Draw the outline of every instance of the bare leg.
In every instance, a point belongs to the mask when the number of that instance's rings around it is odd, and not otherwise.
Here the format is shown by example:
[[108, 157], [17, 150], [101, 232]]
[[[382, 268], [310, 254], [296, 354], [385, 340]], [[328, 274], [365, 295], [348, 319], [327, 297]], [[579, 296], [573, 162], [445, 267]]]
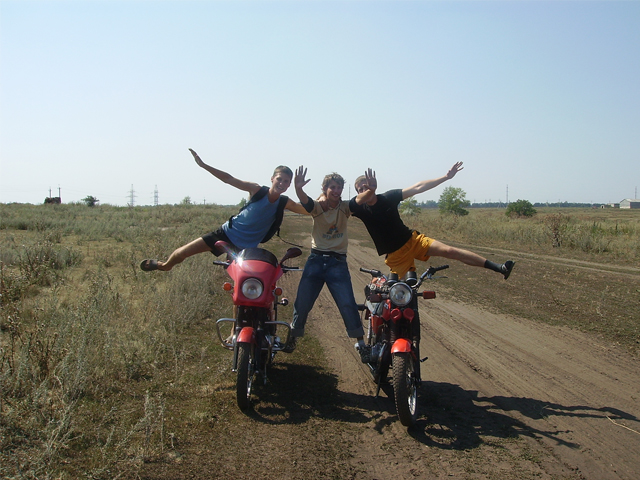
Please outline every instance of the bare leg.
[[460, 261], [465, 264], [472, 266], [483, 267], [485, 266], [486, 259], [475, 253], [465, 250], [449, 246], [436, 240], [431, 245], [427, 253], [431, 256], [437, 256]]
[[166, 262], [158, 261], [158, 270], [165, 271], [171, 270], [176, 264], [180, 263], [190, 256], [200, 253], [213, 251], [211, 249], [201, 237], [197, 239], [176, 249], [170, 256]]
[[479, 255], [469, 251], [449, 246], [438, 241], [434, 241], [427, 252], [431, 256], [438, 256], [459, 261], [467, 265], [487, 268], [503, 275], [505, 280], [509, 277], [514, 266], [515, 262], [509, 260], [503, 264], [499, 264], [484, 258]]

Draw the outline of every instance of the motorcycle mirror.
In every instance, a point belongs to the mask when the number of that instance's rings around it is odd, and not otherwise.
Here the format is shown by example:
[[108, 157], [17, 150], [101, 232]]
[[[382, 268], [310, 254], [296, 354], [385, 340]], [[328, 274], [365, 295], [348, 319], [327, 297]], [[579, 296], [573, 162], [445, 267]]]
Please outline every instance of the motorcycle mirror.
[[231, 247], [227, 242], [220, 240], [215, 243], [215, 247], [222, 250], [228, 255], [232, 255], [234, 252]]
[[283, 257], [280, 262], [281, 264], [287, 260], [291, 258], [294, 258], [299, 256], [303, 253], [302, 252], [300, 248], [294, 247], [295, 248], [290, 248], [288, 249]]

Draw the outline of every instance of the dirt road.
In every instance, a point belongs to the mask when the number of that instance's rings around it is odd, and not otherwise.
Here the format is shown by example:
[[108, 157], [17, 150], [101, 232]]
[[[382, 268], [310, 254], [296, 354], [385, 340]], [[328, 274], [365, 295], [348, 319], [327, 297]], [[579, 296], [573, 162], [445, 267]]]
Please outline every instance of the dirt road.
[[[347, 480], [425, 479], [502, 480], [637, 480], [640, 476], [640, 361], [615, 344], [565, 327], [555, 327], [522, 318], [496, 314], [462, 301], [444, 279], [428, 287], [439, 292], [436, 300], [421, 300], [422, 354], [430, 357], [422, 366], [423, 385], [419, 398], [419, 416], [416, 426], [408, 431], [397, 419], [391, 391], [383, 390], [378, 398], [368, 368], [361, 363], [326, 287], [316, 302], [307, 324], [307, 333], [293, 354], [278, 354], [265, 386], [256, 385], [254, 408], [242, 414], [235, 404], [235, 375], [228, 371], [230, 360], [210, 366], [223, 379], [194, 389], [189, 398], [174, 399], [167, 393], [171, 421], [168, 427], [180, 432], [169, 453], [143, 466], [134, 477], [147, 480], [222, 478], [280, 480], [332, 479]], [[492, 272], [453, 264], [448, 273], [452, 278], [463, 275], [490, 283], [498, 298], [510, 294], [523, 301], [535, 260], [511, 251], [509, 255], [517, 262], [513, 276], [506, 282]], [[351, 237], [348, 257], [356, 300], [361, 301], [368, 276], [357, 271], [360, 265], [385, 271], [382, 259], [372, 250]], [[292, 274], [284, 276], [282, 286], [293, 301], [300, 276]], [[577, 271], [601, 266], [566, 260], [567, 265]], [[638, 271], [618, 271], [640, 285]], [[298, 241], [309, 242], [307, 234]]]
[[[345, 338], [343, 325], [332, 300], [325, 288], [308, 323], [308, 332], [320, 340], [338, 377], [338, 389], [368, 404], [368, 421], [363, 423], [359, 438], [353, 439], [352, 463], [357, 479], [416, 478], [581, 478], [599, 480], [640, 479], [640, 362], [623, 351], [589, 336], [569, 329], [548, 326], [518, 318], [501, 316], [454, 301], [441, 293], [436, 300], [422, 301], [422, 353], [430, 357], [423, 365], [423, 385], [419, 406], [421, 415], [416, 428], [408, 431], [398, 422], [390, 392], [382, 392], [378, 400], [369, 398], [376, 392], [367, 368], [359, 363], [352, 341]], [[351, 241], [349, 259], [356, 298], [360, 302], [367, 276], [357, 271], [358, 266], [385, 269], [376, 252]]]

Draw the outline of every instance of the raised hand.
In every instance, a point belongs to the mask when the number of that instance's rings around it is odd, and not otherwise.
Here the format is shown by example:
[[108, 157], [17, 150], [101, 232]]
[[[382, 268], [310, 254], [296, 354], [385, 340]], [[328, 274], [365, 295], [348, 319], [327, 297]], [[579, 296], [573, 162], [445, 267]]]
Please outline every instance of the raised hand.
[[310, 182], [310, 179], [306, 179], [307, 169], [302, 166], [300, 166], [296, 169], [295, 174], [294, 181], [294, 185], [296, 189], [300, 189]]
[[374, 171], [370, 168], [369, 167], [365, 173], [365, 177], [367, 184], [368, 188], [375, 191], [377, 188], [377, 181], [375, 171]]
[[198, 155], [193, 149], [189, 148], [189, 150], [192, 154], [198, 166], [202, 167], [202, 168], [206, 167], [204, 163]]
[[463, 169], [462, 164], [464, 163], [462, 162], [456, 162], [447, 173], [446, 176], [448, 179], [452, 179], [459, 171]]

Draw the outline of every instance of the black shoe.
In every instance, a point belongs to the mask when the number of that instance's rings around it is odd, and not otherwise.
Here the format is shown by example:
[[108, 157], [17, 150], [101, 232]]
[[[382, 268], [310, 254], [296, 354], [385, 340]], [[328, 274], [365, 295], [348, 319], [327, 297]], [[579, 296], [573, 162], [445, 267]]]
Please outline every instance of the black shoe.
[[357, 344], [356, 343], [355, 347], [358, 351], [360, 355], [362, 363], [370, 363], [371, 361], [371, 346], [366, 345], [362, 347]]
[[282, 350], [283, 352], [288, 353], [292, 353], [295, 349], [297, 345], [297, 337], [290, 337], [287, 343]]
[[513, 270], [515, 263], [514, 261], [508, 260], [502, 266], [502, 272], [506, 281], [510, 275], [512, 270]]

